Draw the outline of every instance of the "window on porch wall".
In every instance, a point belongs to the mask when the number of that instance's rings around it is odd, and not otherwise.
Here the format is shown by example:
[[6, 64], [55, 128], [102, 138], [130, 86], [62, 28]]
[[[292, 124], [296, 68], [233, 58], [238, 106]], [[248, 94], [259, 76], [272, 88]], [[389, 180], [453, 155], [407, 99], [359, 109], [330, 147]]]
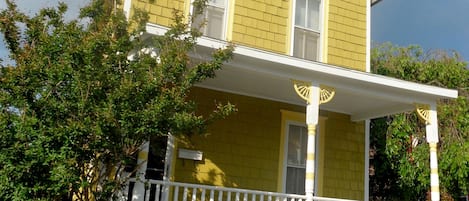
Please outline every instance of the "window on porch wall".
[[[192, 26], [197, 27], [202, 27], [201, 31], [203, 35], [209, 37], [219, 39], [224, 39], [224, 32], [225, 28], [226, 14], [225, 16], [227, 6], [226, 5], [226, 0], [208, 0], [207, 5], [202, 15], [199, 15], [193, 22]], [[194, 13], [194, 11], [191, 12]]]
[[295, 0], [295, 13], [293, 41], [293, 56], [306, 59], [315, 61], [318, 60], [320, 31], [319, 27], [320, 23], [320, 16], [319, 18], [320, 10], [321, 0]]
[[285, 192], [291, 194], [298, 194], [302, 195], [305, 194], [305, 177], [306, 165], [307, 143], [308, 135], [306, 127], [292, 124], [289, 124], [288, 128], [287, 147], [287, 156], [285, 188]]

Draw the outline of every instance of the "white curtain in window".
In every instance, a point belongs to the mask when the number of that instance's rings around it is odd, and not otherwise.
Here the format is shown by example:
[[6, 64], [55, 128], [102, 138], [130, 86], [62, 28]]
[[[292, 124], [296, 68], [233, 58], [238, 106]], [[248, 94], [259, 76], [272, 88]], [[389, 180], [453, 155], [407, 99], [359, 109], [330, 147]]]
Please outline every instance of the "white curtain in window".
[[311, 29], [317, 31], [319, 31], [319, 11], [320, 1], [316, 0], [308, 0], [308, 4], [307, 9], [308, 7], [307, 17], [306, 22], [307, 20], [306, 28]]
[[208, 5], [217, 7], [221, 8], [225, 8], [225, 0], [209, 0], [208, 3]]
[[300, 28], [295, 28], [294, 35], [294, 43], [293, 56], [302, 58], [310, 60], [317, 60], [318, 50], [318, 45], [319, 35], [318, 33], [307, 30]]
[[297, 26], [306, 27], [306, 14], [307, 16], [306, 9], [306, 0], [296, 0], [295, 13], [295, 25]]
[[296, 0], [295, 13], [295, 26], [297, 26], [315, 31], [319, 31], [319, 17], [320, 1], [318, 0]]
[[204, 35], [215, 38], [220, 39], [222, 38], [223, 24], [224, 14], [224, 10], [225, 9], [212, 6], [208, 6], [206, 9], [206, 13], [207, 23], [205, 28]]

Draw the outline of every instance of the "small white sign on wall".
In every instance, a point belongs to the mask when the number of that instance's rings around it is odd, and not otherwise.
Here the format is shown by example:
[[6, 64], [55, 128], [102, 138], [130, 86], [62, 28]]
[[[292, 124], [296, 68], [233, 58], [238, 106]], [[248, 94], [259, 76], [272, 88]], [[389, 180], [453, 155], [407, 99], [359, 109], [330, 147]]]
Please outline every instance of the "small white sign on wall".
[[184, 149], [180, 148], [178, 151], [178, 158], [194, 160], [195, 161], [201, 161], [203, 157], [203, 153], [202, 151], [192, 150]]

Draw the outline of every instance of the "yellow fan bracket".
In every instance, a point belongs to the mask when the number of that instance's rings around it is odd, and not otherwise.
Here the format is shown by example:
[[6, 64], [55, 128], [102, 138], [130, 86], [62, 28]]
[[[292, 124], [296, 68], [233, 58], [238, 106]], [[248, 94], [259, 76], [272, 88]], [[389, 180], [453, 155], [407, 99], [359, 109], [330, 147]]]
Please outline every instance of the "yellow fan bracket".
[[293, 84], [294, 84], [294, 88], [297, 94], [308, 103], [310, 103], [309, 97], [310, 91], [311, 83], [303, 81], [296, 80], [292, 80]]
[[[310, 82], [301, 81], [297, 80], [292, 80], [294, 84], [294, 88], [297, 94], [303, 99], [309, 103], [311, 102], [309, 98], [310, 98], [311, 84]], [[319, 104], [326, 103], [330, 101], [334, 97], [335, 93], [335, 89], [332, 87], [327, 86], [323, 85], [320, 85], [320, 91]]]
[[323, 85], [320, 85], [320, 99], [319, 104], [326, 103], [332, 100], [335, 94], [335, 88]]
[[430, 106], [427, 104], [415, 104], [416, 108], [416, 112], [419, 118], [427, 124], [430, 124]]

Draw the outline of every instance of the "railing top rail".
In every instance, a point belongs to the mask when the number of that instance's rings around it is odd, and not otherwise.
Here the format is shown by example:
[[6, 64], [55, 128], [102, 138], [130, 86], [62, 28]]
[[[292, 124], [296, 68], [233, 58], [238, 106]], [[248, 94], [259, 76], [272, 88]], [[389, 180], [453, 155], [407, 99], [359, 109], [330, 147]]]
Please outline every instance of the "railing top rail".
[[289, 194], [273, 192], [254, 190], [241, 189], [235, 188], [216, 186], [205, 185], [199, 184], [191, 184], [187, 183], [173, 182], [157, 180], [146, 180], [150, 183], [155, 184], [170, 185], [182, 187], [195, 188], [202, 188], [212, 190], [216, 190], [229, 192], [233, 192], [257, 194], [271, 195], [273, 196], [288, 197], [306, 199], [306, 195]]
[[[146, 180], [143, 182], [147, 182], [152, 184], [156, 184], [174, 186], [192, 188], [201, 188], [209, 190], [229, 192], [236, 193], [245, 193], [261, 195], [273, 196], [287, 198], [292, 198], [306, 200], [307, 198], [305, 195], [289, 194], [273, 192], [255, 190], [251, 190], [234, 188], [226, 187], [214, 186], [199, 184], [195, 184], [176, 182], [157, 180], [153, 180], [149, 179], [151, 180]], [[342, 199], [334, 198], [318, 197], [314, 196], [311, 200], [318, 201], [354, 201], [356, 200]]]

